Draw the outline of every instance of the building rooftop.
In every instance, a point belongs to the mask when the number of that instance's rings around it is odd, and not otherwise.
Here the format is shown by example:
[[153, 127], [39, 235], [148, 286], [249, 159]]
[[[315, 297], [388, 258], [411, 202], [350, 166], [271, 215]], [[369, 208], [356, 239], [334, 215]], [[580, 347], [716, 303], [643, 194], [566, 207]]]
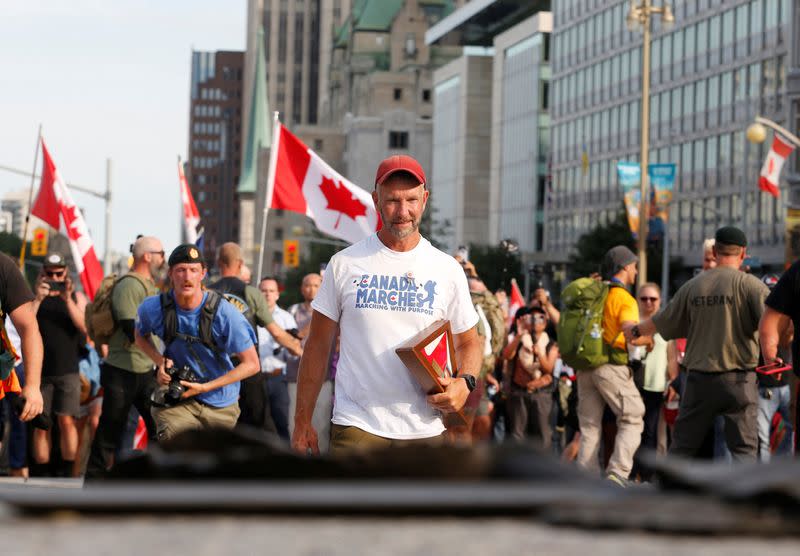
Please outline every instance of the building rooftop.
[[451, 13], [427, 31], [425, 37], [426, 45], [435, 44], [444, 39], [452, 39], [462, 45], [485, 46], [491, 46], [493, 37], [539, 11], [549, 11], [551, 0], [470, 0], [465, 5]]
[[[379, 32], [389, 32], [395, 18], [404, 5], [405, 0], [355, 0], [351, 13], [344, 23], [335, 33], [335, 47], [341, 47], [346, 45], [351, 30], [356, 31]], [[432, 9], [440, 11], [442, 18], [453, 12], [454, 8], [453, 0], [419, 0], [418, 4], [426, 11]]]

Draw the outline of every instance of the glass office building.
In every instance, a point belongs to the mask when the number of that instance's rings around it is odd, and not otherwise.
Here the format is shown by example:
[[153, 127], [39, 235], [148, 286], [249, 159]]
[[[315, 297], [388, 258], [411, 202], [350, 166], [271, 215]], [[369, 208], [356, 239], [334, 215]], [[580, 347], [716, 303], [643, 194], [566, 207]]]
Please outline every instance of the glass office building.
[[[744, 131], [757, 113], [792, 129], [796, 116], [787, 96], [787, 78], [792, 42], [793, 0], [671, 0], [676, 23], [669, 30], [662, 27], [659, 16], [654, 16], [651, 66], [650, 163], [675, 162], [678, 169], [668, 231], [674, 256], [681, 256], [688, 267], [699, 264], [702, 241], [723, 224], [743, 226], [751, 241], [751, 253], [765, 264], [779, 266], [784, 260], [783, 248], [786, 184], [780, 200], [758, 191], [757, 180], [769, 144], [749, 145]], [[561, 0], [553, 4], [554, 19], [550, 111], [552, 121], [551, 198], [546, 209], [545, 248], [553, 260], [564, 260], [581, 234], [616, 217], [622, 206], [622, 193], [616, 174], [617, 161], [640, 161], [642, 34], [625, 29], [628, 0]]]

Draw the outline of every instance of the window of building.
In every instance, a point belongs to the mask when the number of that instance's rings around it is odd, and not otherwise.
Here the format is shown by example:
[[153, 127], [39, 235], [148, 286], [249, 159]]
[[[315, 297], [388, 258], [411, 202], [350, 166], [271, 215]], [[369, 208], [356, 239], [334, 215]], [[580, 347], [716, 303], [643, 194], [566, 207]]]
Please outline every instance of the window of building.
[[406, 131], [389, 131], [389, 149], [407, 149], [409, 140], [409, 133]]
[[422, 94], [422, 98], [423, 102], [430, 102], [431, 100], [431, 90], [429, 89], [423, 89]]
[[400, 88], [394, 88], [393, 93], [393, 97], [395, 101], [398, 101], [402, 99], [402, 89]]
[[733, 72], [729, 71], [722, 74], [721, 79], [721, 106], [727, 106], [732, 103], [733, 89]]
[[709, 47], [712, 51], [721, 47], [722, 38], [721, 33], [721, 16], [718, 15], [713, 17], [709, 20]]
[[761, 93], [761, 63], [754, 63], [749, 66], [749, 79], [748, 96], [752, 99], [758, 98]]
[[736, 10], [736, 40], [741, 41], [747, 39], [750, 33], [750, 28], [749, 5], [746, 3], [739, 6]]
[[277, 240], [282, 240], [284, 235], [284, 229], [280, 227], [276, 227], [274, 230], [274, 239]]

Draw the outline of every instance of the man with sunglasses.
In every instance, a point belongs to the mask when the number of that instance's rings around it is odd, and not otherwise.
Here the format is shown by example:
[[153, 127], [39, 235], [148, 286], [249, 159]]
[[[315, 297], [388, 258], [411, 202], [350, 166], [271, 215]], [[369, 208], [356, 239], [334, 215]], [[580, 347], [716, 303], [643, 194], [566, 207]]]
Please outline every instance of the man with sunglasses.
[[36, 282], [34, 306], [44, 348], [41, 387], [44, 404], [44, 413], [50, 415], [54, 414], [59, 428], [61, 463], [58, 469], [50, 469], [51, 442], [50, 431], [37, 428], [33, 430], [31, 474], [35, 476], [71, 476], [75, 458], [78, 450], [78, 434], [75, 419], [79, 412], [80, 396], [79, 359], [86, 332], [84, 313], [87, 301], [85, 295], [75, 291], [74, 283], [68, 273], [66, 258], [61, 253], [53, 252], [45, 257], [42, 270]]
[[165, 255], [162, 243], [157, 237], [142, 236], [132, 245], [133, 264], [131, 270], [115, 282], [111, 296], [112, 311], [117, 326], [108, 343], [108, 353], [101, 368], [101, 383], [103, 387], [103, 406], [87, 469], [87, 476], [92, 477], [103, 473], [111, 466], [113, 455], [119, 449], [131, 407], [135, 405], [147, 428], [149, 439], [155, 441], [156, 429], [151, 413], [151, 395], [157, 385], [151, 359], [135, 344], [135, 320], [139, 306], [145, 298], [158, 293], [156, 283], [160, 280], [165, 264]]

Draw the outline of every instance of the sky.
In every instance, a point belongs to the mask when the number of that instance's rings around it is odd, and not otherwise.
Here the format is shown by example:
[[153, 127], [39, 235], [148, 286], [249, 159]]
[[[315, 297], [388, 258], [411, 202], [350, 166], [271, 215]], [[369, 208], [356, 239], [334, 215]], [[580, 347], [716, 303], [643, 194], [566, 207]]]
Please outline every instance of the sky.
[[[137, 234], [157, 235], [168, 251], [180, 241], [180, 207], [176, 157], [187, 158], [192, 50], [245, 50], [246, 0], [1, 0], [0, 13], [0, 165], [30, 171], [33, 167], [38, 125], [56, 165], [65, 181], [101, 192], [105, 191], [107, 157], [112, 160], [112, 249], [125, 253]], [[74, 198], [84, 211], [99, 257], [104, 253], [104, 201], [72, 190]], [[0, 194], [30, 187], [30, 178], [0, 170]], [[40, 154], [36, 173], [42, 171]]]

